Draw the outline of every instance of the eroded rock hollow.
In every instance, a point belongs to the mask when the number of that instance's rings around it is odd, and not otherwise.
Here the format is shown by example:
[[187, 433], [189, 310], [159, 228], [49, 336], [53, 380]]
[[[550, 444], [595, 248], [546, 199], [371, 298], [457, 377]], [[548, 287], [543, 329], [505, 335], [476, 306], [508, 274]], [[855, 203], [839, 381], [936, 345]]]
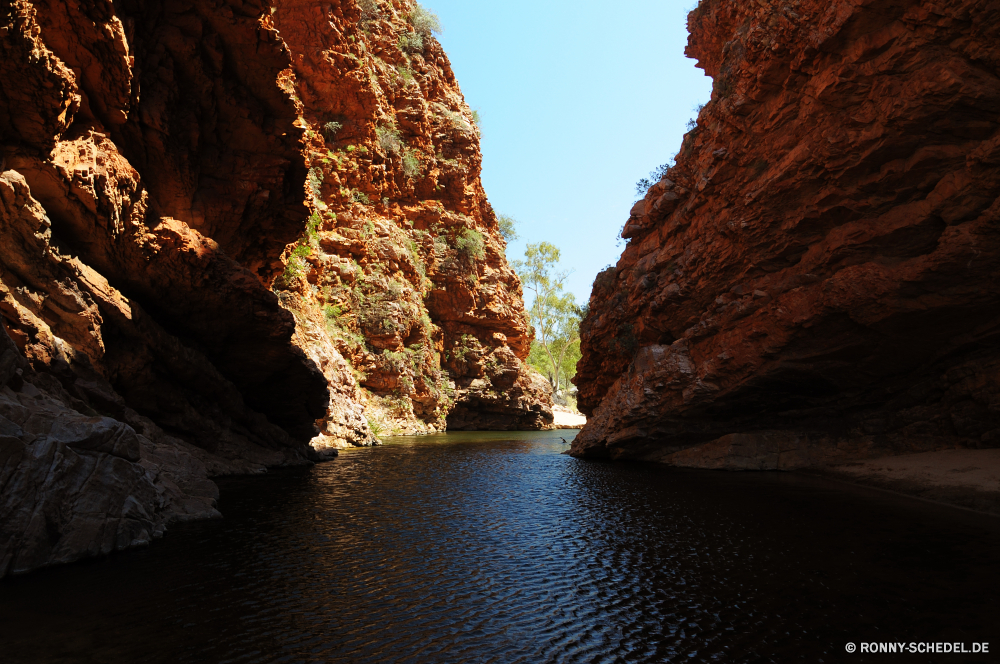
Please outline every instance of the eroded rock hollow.
[[496, 221], [479, 183], [478, 135], [444, 55], [429, 31], [413, 24], [413, 7], [405, 2], [311, 2], [246, 0], [15, 0], [0, 4], [0, 514], [0, 576], [149, 542], [175, 520], [215, 516], [216, 487], [209, 477], [319, 460], [334, 446], [372, 444], [378, 429], [486, 428], [503, 422], [512, 427], [541, 428], [551, 422], [551, 394], [522, 363], [531, 341], [517, 279], [506, 263]]
[[580, 407], [593, 418], [572, 446], [574, 455], [655, 460], [678, 465], [725, 468], [790, 468], [913, 451], [1000, 445], [1000, 285], [997, 280], [1000, 257], [1000, 2], [896, 0], [742, 2], [703, 0], [691, 14], [688, 52], [714, 80], [714, 90], [671, 169], [633, 209], [622, 234], [629, 242], [618, 264], [597, 277], [582, 333], [583, 355], [579, 368]]

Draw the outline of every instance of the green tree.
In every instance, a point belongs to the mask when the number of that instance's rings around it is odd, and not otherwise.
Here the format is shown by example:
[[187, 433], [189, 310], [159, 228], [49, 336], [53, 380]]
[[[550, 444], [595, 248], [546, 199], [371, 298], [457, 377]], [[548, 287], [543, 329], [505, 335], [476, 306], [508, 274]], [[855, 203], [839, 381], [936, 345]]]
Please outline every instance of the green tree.
[[508, 243], [518, 239], [519, 235], [516, 230], [516, 227], [518, 223], [512, 216], [500, 214], [497, 218], [499, 231], [501, 235]]
[[443, 30], [438, 16], [425, 8], [417, 2], [409, 16], [409, 21], [416, 32], [426, 38], [430, 37], [434, 34], [440, 34]]
[[579, 327], [583, 312], [577, 305], [573, 294], [564, 292], [564, 283], [570, 272], [556, 271], [561, 256], [559, 249], [550, 243], [527, 244], [524, 261], [515, 261], [514, 268], [526, 289], [534, 295], [528, 311], [530, 321], [535, 331], [535, 336], [528, 362], [547, 376], [556, 392], [566, 386], [575, 374], [575, 364], [579, 357]]

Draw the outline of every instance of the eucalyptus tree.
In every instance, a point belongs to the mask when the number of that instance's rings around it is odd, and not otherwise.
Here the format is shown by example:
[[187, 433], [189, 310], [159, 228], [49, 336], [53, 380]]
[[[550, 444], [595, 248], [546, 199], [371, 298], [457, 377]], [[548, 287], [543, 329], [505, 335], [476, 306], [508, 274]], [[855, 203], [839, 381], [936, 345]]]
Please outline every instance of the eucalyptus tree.
[[561, 390], [575, 374], [575, 364], [579, 357], [579, 325], [583, 314], [572, 293], [564, 292], [564, 284], [570, 272], [557, 270], [560, 259], [560, 250], [550, 242], [527, 244], [524, 260], [514, 262], [514, 267], [524, 286], [533, 296], [527, 311], [535, 335], [528, 361], [547, 376], [555, 391]]

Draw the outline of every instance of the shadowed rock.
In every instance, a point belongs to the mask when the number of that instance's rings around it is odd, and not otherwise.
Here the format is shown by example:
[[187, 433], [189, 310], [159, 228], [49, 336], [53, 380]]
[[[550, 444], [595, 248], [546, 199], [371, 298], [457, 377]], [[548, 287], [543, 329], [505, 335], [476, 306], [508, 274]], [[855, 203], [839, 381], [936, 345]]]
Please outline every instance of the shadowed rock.
[[0, 456], [0, 575], [149, 542], [174, 520], [216, 515], [214, 474], [263, 471], [268, 466], [308, 463], [316, 455], [307, 445], [329, 408], [329, 394], [323, 373], [291, 342], [296, 322], [267, 286], [286, 244], [302, 233], [308, 214], [301, 197], [305, 174], [293, 104], [274, 82], [290, 61], [285, 46], [265, 20], [270, 8], [253, 0], [228, 6], [193, 3], [19, 0], [0, 6], [0, 238], [0, 379]]
[[1000, 125], [995, 110], [1000, 98], [1000, 4], [993, 2], [735, 2], [707, 0], [691, 13], [689, 52], [715, 81], [713, 95], [684, 141], [677, 163], [632, 210], [622, 235], [630, 240], [618, 264], [598, 277], [582, 332], [582, 359], [579, 366], [580, 408], [593, 417], [572, 447], [576, 455], [652, 459], [689, 466], [790, 468], [848, 459], [961, 446], [996, 446], [999, 439], [1000, 290], [994, 278], [1000, 259]]

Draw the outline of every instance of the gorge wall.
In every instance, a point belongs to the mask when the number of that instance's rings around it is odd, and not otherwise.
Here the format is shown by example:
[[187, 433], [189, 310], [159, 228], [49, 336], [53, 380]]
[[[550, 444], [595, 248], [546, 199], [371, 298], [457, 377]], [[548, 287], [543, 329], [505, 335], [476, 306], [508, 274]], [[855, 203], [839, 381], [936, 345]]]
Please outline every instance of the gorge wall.
[[716, 468], [790, 468], [913, 451], [1000, 445], [1000, 232], [1000, 3], [954, 0], [702, 1], [689, 17], [689, 53], [714, 80], [714, 91], [685, 140], [674, 167], [634, 207], [622, 234], [629, 242], [618, 264], [598, 276], [582, 331], [582, 359], [579, 365], [580, 408], [593, 417], [571, 448], [574, 455], [654, 460], [677, 465]]
[[[282, 303], [297, 316], [297, 342], [380, 432], [410, 433], [462, 429], [540, 429], [552, 424], [551, 390], [546, 381], [525, 363], [532, 339], [523, 304], [521, 285], [505, 259], [505, 244], [480, 181], [481, 158], [477, 121], [461, 94], [447, 58], [433, 34], [427, 14], [406, 1], [319, 4], [313, 0], [276, 0], [273, 20], [292, 53], [293, 65], [281, 82], [294, 98], [305, 132], [305, 158], [309, 169], [307, 193], [312, 214], [307, 231], [286, 254], [287, 268], [275, 285]], [[341, 408], [324, 423], [324, 438], [330, 446], [350, 443], [350, 416]]]
[[0, 576], [149, 542], [177, 520], [216, 516], [214, 475], [264, 472], [268, 467], [309, 463], [332, 455], [328, 448], [375, 443], [377, 429], [419, 430], [499, 427], [541, 428], [551, 423], [551, 394], [522, 363], [531, 342], [518, 281], [504, 260], [502, 240], [479, 181], [478, 135], [440, 46], [406, 22], [414, 8], [404, 3], [334, 3], [246, 0], [10, 0], [0, 3], [0, 464]]

